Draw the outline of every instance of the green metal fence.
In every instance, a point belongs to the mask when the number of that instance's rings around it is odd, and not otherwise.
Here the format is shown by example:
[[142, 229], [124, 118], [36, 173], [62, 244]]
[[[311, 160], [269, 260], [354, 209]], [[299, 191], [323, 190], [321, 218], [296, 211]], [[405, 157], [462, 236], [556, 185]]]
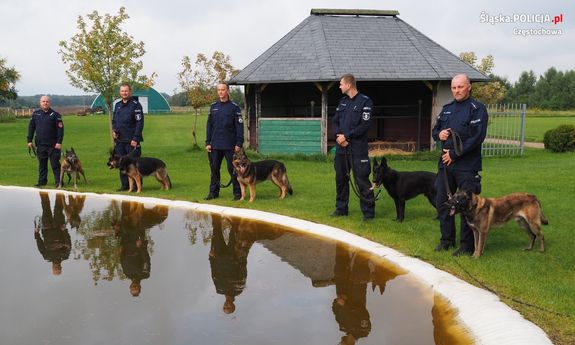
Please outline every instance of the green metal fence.
[[487, 135], [482, 147], [482, 155], [486, 157], [508, 155], [522, 155], [524, 150], [525, 136], [526, 104], [499, 104], [495, 105], [487, 105], [489, 120]]

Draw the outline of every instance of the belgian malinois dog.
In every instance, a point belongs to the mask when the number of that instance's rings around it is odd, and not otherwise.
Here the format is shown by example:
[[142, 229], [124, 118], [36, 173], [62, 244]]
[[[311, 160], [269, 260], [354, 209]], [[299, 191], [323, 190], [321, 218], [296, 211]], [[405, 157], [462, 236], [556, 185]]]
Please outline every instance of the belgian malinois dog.
[[544, 252], [544, 236], [541, 228], [541, 224], [547, 225], [548, 221], [544, 215], [539, 201], [535, 195], [524, 193], [515, 193], [497, 198], [483, 198], [471, 192], [463, 190], [458, 190], [444, 205], [450, 209], [450, 215], [455, 215], [457, 212], [463, 214], [474, 234], [475, 246], [474, 257], [479, 258], [483, 252], [487, 235], [491, 227], [503, 224], [513, 218], [527, 234], [530, 238], [530, 245], [524, 250], [532, 250], [536, 238], [540, 238], [540, 252]]
[[161, 185], [161, 189], [168, 190], [173, 186], [167, 171], [166, 164], [160, 159], [148, 157], [134, 157], [129, 154], [122, 156], [115, 154], [113, 150], [111, 150], [107, 165], [111, 169], [118, 168], [122, 174], [126, 174], [128, 176], [129, 184], [129, 192], [134, 191], [134, 183], [136, 186], [136, 192], [141, 193], [141, 185], [142, 177], [153, 175], [160, 184]]
[[233, 159], [233, 166], [237, 176], [237, 181], [239, 182], [241, 190], [241, 196], [240, 200], [244, 200], [246, 195], [246, 188], [250, 189], [250, 202], [254, 201], [256, 194], [256, 184], [266, 180], [271, 180], [280, 190], [279, 199], [285, 198], [286, 193], [293, 194], [293, 190], [289, 182], [285, 165], [281, 162], [276, 160], [265, 160], [252, 163], [243, 150], [234, 154]]
[[403, 172], [397, 171], [389, 167], [384, 156], [379, 164], [376, 157], [373, 161], [373, 180], [372, 189], [378, 188], [382, 183], [389, 195], [394, 201], [396, 209], [396, 221], [401, 222], [404, 220], [405, 212], [405, 205], [406, 201], [415, 197], [421, 194], [425, 195], [431, 204], [435, 207], [436, 193], [435, 182], [437, 174], [426, 171], [407, 171]]
[[79, 174], [83, 175], [82, 176], [87, 184], [87, 180], [80, 160], [75, 152], [73, 146], [70, 151], [66, 149], [64, 157], [61, 163], [60, 180], [57, 188], [62, 188], [63, 184], [63, 177], [65, 172], [68, 177], [68, 184], [70, 183], [72, 176], [70, 175], [74, 175], [74, 189], [77, 190], [77, 183], [79, 179]]

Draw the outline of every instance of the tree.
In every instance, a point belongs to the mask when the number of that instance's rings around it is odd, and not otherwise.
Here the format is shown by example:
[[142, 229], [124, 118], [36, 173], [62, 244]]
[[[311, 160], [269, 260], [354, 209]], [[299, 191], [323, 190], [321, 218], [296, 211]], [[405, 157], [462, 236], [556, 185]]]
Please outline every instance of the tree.
[[193, 147], [194, 149], [198, 148], [196, 132], [197, 126], [197, 120], [199, 109], [208, 105], [214, 100], [216, 93], [216, 88], [217, 84], [228, 80], [239, 71], [234, 69], [230, 61], [230, 57], [219, 51], [215, 51], [210, 60], [202, 53], [197, 54], [196, 61], [192, 64], [191, 60], [188, 56], [184, 56], [181, 63], [183, 70], [178, 73], [179, 82], [181, 87], [187, 95], [190, 105], [195, 109], [194, 123], [192, 131], [192, 135], [194, 140]]
[[535, 87], [537, 80], [535, 73], [532, 70], [528, 72], [523, 70], [518, 80], [509, 91], [508, 95], [510, 100], [513, 102], [530, 104], [528, 106], [532, 106], [532, 101], [533, 95], [535, 91]]
[[[502, 80], [497, 80], [490, 82], [484, 82], [474, 83], [473, 88], [473, 97], [485, 103], [492, 103], [492, 104], [501, 102], [505, 97], [507, 90], [507, 88]], [[481, 72], [487, 75], [492, 79], [500, 79], [491, 73], [495, 65], [493, 56], [489, 55], [483, 58], [480, 63], [477, 63], [477, 58], [474, 52], [464, 52], [460, 54], [460, 58], [467, 63]]]
[[15, 88], [15, 84], [20, 78], [20, 74], [16, 71], [14, 67], [6, 67], [6, 60], [0, 57], [0, 101], [17, 98], [17, 92]]
[[[108, 109], [109, 117], [110, 137], [112, 141], [112, 122], [113, 102], [117, 86], [123, 82], [130, 82], [136, 87], [148, 87], [152, 86], [155, 73], [148, 77], [139, 74], [144, 65], [140, 59], [145, 53], [144, 42], [135, 42], [132, 36], [122, 30], [121, 26], [129, 17], [125, 10], [122, 6], [115, 17], [106, 13], [103, 17], [96, 10], [86, 16], [87, 20], [79, 15], [77, 22], [79, 33], [75, 34], [68, 42], [64, 41], [59, 42], [62, 61], [69, 66], [66, 73], [72, 85], [86, 92], [95, 93], [101, 93]], [[88, 26], [87, 21], [92, 22]]]

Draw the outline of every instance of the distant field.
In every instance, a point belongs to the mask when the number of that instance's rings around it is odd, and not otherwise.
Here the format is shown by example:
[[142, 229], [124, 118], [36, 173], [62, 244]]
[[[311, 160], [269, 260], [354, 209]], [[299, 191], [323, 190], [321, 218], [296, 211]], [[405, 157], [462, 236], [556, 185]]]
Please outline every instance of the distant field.
[[543, 142], [545, 132], [549, 130], [557, 127], [564, 124], [575, 125], [575, 114], [570, 117], [565, 116], [533, 117], [527, 117], [526, 122], [525, 140], [532, 142]]
[[530, 117], [575, 117], [575, 109], [565, 110], [560, 111], [556, 110], [544, 110], [535, 108], [531, 109], [527, 108], [527, 116]]

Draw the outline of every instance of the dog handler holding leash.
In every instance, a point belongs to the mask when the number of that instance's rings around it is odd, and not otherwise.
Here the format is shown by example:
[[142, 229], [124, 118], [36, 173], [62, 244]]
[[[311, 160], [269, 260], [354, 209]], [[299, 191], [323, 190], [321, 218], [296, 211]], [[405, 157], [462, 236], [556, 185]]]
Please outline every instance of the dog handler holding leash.
[[[129, 154], [133, 157], [136, 158], [141, 156], [141, 147], [140, 143], [143, 141], [144, 113], [141, 105], [136, 99], [132, 97], [132, 90], [130, 84], [124, 83], [120, 86], [120, 94], [121, 100], [115, 104], [114, 109], [112, 122], [113, 132], [113, 138], [115, 143], [114, 152], [121, 156]], [[125, 191], [129, 189], [129, 183], [127, 175], [120, 173], [121, 187], [116, 191]]]
[[344, 74], [340, 80], [340, 90], [345, 95], [341, 98], [332, 121], [337, 143], [334, 163], [336, 174], [336, 208], [331, 216], [347, 216], [348, 212], [350, 173], [352, 171], [358, 190], [360, 201], [360, 207], [363, 214], [363, 220], [367, 221], [375, 217], [375, 201], [369, 178], [371, 168], [368, 156], [368, 147], [367, 136], [372, 120], [372, 111], [373, 103], [371, 99], [357, 90], [355, 77], [350, 74]]
[[50, 107], [51, 103], [50, 98], [45, 95], [40, 98], [40, 108], [33, 113], [29, 125], [28, 130], [27, 143], [29, 150], [34, 148], [32, 141], [35, 134], [35, 141], [37, 148], [36, 154], [39, 162], [39, 174], [38, 183], [34, 186], [39, 187], [47, 185], [47, 174], [48, 170], [47, 165], [48, 159], [50, 160], [55, 182], [55, 186], [58, 186], [60, 182], [60, 166], [61, 146], [64, 134], [64, 127], [61, 115]]
[[229, 98], [229, 85], [220, 82], [217, 86], [218, 101], [212, 103], [209, 111], [206, 128], [206, 149], [210, 163], [211, 174], [210, 179], [209, 193], [203, 200], [209, 200], [218, 198], [221, 185], [220, 180], [220, 170], [222, 161], [225, 156], [227, 164], [227, 169], [231, 177], [233, 189], [234, 200], [239, 200], [241, 196], [240, 186], [234, 173], [232, 162], [234, 152], [239, 152], [242, 147], [244, 139], [243, 121], [241, 111], [238, 105]]
[[[451, 89], [454, 99], [451, 103], [446, 104], [438, 116], [437, 121], [432, 131], [433, 140], [441, 141], [442, 149], [442, 156], [438, 163], [438, 173], [436, 181], [437, 196], [436, 203], [439, 218], [441, 234], [440, 242], [434, 250], [438, 251], [449, 250], [450, 247], [455, 247], [455, 219], [449, 215], [449, 209], [442, 206], [455, 191], [460, 188], [479, 194], [481, 190], [481, 178], [478, 173], [482, 170], [481, 146], [486, 136], [488, 121], [488, 114], [485, 106], [471, 97], [471, 83], [469, 78], [466, 74], [455, 75], [451, 82]], [[461, 229], [460, 248], [452, 254], [455, 256], [470, 255], [474, 253], [474, 241], [473, 232], [462, 215], [461, 220]]]

